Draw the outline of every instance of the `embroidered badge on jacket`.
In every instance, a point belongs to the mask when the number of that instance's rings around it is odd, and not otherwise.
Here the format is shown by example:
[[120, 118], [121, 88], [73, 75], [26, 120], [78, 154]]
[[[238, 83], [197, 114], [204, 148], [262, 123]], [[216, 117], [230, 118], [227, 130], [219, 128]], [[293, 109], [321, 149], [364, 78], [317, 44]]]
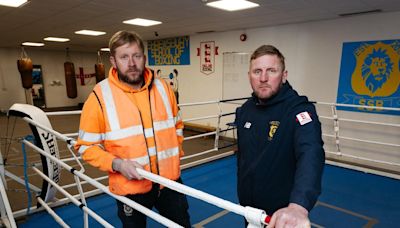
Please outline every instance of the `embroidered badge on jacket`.
[[268, 136], [268, 140], [270, 141], [272, 140], [275, 133], [279, 126], [280, 122], [278, 121], [270, 121], [270, 126]]
[[246, 122], [244, 126], [244, 128], [250, 129], [249, 128], [251, 127], [251, 123], [250, 122]]
[[123, 207], [125, 215], [125, 216], [129, 217], [127, 216], [132, 216], [133, 212], [133, 208], [132, 208], [129, 206], [125, 204], [123, 204]]
[[312, 120], [310, 114], [307, 112], [302, 112], [296, 115], [297, 121], [301, 124], [299, 125], [304, 125], [310, 122], [312, 122]]

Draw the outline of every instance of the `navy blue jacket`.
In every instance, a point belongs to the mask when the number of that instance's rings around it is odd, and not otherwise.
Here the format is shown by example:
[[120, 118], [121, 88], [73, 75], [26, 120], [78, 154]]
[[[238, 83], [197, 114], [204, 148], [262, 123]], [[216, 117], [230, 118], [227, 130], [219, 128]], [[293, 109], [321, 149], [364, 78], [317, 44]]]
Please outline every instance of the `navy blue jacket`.
[[[244, 206], [250, 206], [264, 210], [270, 215], [280, 208], [287, 207], [289, 203], [296, 203], [310, 211], [315, 204], [321, 191], [321, 181], [325, 157], [321, 132], [321, 125], [314, 106], [305, 96], [299, 96], [287, 81], [277, 94], [262, 105], [258, 102], [258, 98], [254, 96], [248, 99], [241, 107], [236, 110], [236, 123], [238, 134], [238, 193], [240, 204]], [[304, 118], [295, 116], [300, 113]], [[309, 119], [306, 113], [311, 117]]]

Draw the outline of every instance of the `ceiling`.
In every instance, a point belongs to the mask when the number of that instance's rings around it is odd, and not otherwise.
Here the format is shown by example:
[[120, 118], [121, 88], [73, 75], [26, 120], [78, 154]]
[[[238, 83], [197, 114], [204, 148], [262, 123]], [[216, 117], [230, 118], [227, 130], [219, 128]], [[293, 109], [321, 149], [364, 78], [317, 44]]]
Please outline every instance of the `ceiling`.
[[[86, 51], [91, 52], [107, 46], [110, 36], [118, 30], [133, 30], [137, 32], [146, 40], [151, 40], [213, 31], [218, 32], [225, 31], [303, 22], [338, 18], [340, 14], [346, 14], [358, 12], [379, 10], [383, 12], [400, 11], [400, 1], [396, 0], [253, 0], [253, 2], [260, 3], [260, 7], [234, 12], [225, 11], [205, 6], [206, 0], [76, 0], [30, 0], [30, 2], [22, 7], [15, 8], [0, 6], [0, 47], [19, 47], [21, 43], [26, 41], [43, 42], [43, 38], [50, 36], [71, 38], [71, 41], [65, 43], [45, 42], [45, 46], [39, 49], [44, 50], [64, 50], [67, 46], [72, 51]], [[145, 27], [123, 24], [122, 21], [137, 17], [161, 21], [161, 25]], [[83, 29], [98, 30], [108, 33], [106, 35], [94, 37], [74, 34], [74, 31]]]

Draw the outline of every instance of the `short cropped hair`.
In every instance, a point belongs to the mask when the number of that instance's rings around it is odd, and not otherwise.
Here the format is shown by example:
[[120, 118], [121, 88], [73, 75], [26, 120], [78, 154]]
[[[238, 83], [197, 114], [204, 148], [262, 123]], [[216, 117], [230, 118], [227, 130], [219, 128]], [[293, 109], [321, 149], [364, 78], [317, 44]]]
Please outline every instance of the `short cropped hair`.
[[142, 38], [136, 33], [132, 31], [119, 31], [112, 36], [109, 42], [109, 47], [111, 55], [114, 56], [115, 52], [115, 49], [119, 47], [128, 43], [134, 43], [138, 44], [138, 45], [143, 52], [144, 50], [144, 44]]
[[262, 45], [254, 51], [252, 55], [251, 54], [250, 62], [253, 60], [265, 55], [276, 55], [280, 60], [282, 67], [282, 71], [286, 70], [285, 69], [285, 58], [279, 50], [275, 47], [271, 45]]

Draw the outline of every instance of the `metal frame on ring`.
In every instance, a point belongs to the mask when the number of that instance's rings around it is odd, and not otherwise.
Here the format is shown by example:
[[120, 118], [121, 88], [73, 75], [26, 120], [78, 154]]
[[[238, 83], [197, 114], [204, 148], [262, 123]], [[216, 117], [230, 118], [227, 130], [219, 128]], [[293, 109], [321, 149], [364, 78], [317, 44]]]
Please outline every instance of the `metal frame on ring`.
[[[55, 202], [47, 203], [40, 196], [36, 199], [42, 207], [38, 208], [34, 207], [28, 209], [33, 213], [44, 210], [48, 211], [61, 226], [68, 227], [51, 208], [70, 202], [82, 208], [84, 212], [84, 227], [88, 227], [88, 216], [90, 216], [106, 227], [112, 227], [109, 223], [100, 217], [87, 206], [84, 198], [100, 194], [105, 193], [125, 203], [133, 208], [143, 211], [144, 214], [166, 226], [171, 227], [179, 227], [177, 224], [130, 200], [124, 197], [115, 195], [109, 192], [108, 188], [99, 182], [107, 178], [107, 176], [92, 178], [85, 174], [85, 169], [80, 160], [75, 154], [73, 147], [77, 133], [72, 133], [62, 134], [27, 117], [23, 117], [24, 121], [53, 135], [68, 144], [68, 149], [71, 153], [71, 158], [58, 159], [52, 156], [48, 152], [25, 139], [21, 140], [22, 143], [33, 149], [52, 162], [71, 172], [74, 176], [75, 182], [67, 185], [61, 186], [56, 183], [49, 178], [40, 170], [36, 167], [32, 167], [33, 170], [52, 186], [65, 196], [65, 198], [59, 199]], [[325, 152], [338, 158], [349, 158], [391, 166], [398, 167], [400, 173], [400, 163], [393, 161], [387, 161], [349, 154], [342, 148], [341, 142], [345, 140], [354, 142], [384, 146], [395, 148], [400, 148], [400, 144], [384, 142], [353, 137], [340, 136], [342, 123], [349, 122], [359, 124], [368, 124], [398, 128], [400, 124], [361, 120], [345, 118], [340, 117], [336, 108], [339, 106], [363, 108], [378, 108], [385, 110], [400, 111], [400, 108], [389, 108], [365, 106], [336, 104], [332, 103], [316, 102], [317, 107], [320, 106], [330, 107], [331, 111], [331, 116], [318, 116], [322, 120], [332, 121], [333, 129], [333, 134], [327, 133], [323, 126], [323, 137], [334, 139], [336, 151], [325, 150]], [[139, 174], [145, 178], [212, 204], [246, 217], [250, 223], [256, 227], [263, 225], [268, 217], [263, 211], [257, 209], [244, 207], [166, 179], [143, 170], [138, 170]], [[208, 119], [216, 119], [216, 126], [215, 131], [207, 132], [183, 138], [188, 140], [215, 135], [214, 148], [181, 158], [183, 160], [193, 158], [211, 153], [220, 150], [219, 141], [221, 134], [230, 131], [234, 131], [235, 127], [227, 129], [223, 129], [223, 123], [222, 118], [232, 116], [235, 112], [223, 112], [221, 105], [227, 103], [231, 104], [248, 98], [234, 99], [181, 104], [178, 106], [182, 109], [191, 106], [217, 105], [217, 114], [183, 119], [184, 123], [200, 121]], [[2, 199], [0, 206], [1, 218], [4, 224], [9, 227], [16, 227], [15, 219], [26, 214], [27, 209], [12, 212], [6, 192], [5, 184], [0, 177], [0, 192]], [[400, 179], [400, 174], [384, 172], [337, 161], [332, 161], [328, 160], [325, 162], [335, 165], [347, 167]], [[181, 166], [183, 169], [234, 154], [233, 150], [204, 158]], [[45, 116], [75, 115], [79, 115], [82, 111], [64, 111], [60, 112], [48, 112]], [[89, 184], [97, 188], [87, 192], [83, 192], [82, 187], [83, 184]], [[25, 184], [11, 173], [5, 170], [4, 174], [23, 185]], [[65, 190], [77, 186], [79, 193], [78, 195], [71, 195]], [[66, 163], [73, 161], [79, 165], [78, 171]], [[38, 191], [35, 186], [31, 186], [34, 191]]]

